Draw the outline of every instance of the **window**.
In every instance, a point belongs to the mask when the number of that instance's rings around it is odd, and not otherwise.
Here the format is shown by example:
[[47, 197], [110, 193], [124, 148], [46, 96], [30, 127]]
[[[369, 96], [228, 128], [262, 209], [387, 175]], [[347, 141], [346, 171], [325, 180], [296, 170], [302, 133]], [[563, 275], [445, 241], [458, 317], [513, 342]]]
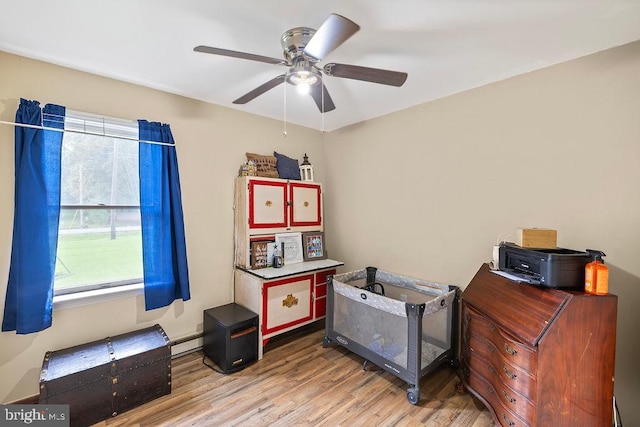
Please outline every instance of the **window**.
[[106, 118], [67, 110], [62, 148], [61, 175], [61, 206], [54, 286], [54, 296], [143, 282], [138, 161], [138, 123], [134, 121]]

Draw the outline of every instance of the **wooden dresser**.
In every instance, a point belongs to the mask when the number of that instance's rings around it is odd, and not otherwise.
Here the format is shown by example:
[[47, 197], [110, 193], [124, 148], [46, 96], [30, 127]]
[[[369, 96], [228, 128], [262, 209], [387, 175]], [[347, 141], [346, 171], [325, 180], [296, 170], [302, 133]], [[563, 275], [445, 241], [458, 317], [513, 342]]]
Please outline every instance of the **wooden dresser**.
[[616, 336], [617, 301], [616, 295], [596, 296], [579, 292], [542, 288], [515, 282], [491, 272], [485, 263], [462, 294], [461, 362], [460, 376], [466, 388], [489, 408], [498, 424], [504, 426], [581, 426], [611, 426], [613, 413], [614, 368]]

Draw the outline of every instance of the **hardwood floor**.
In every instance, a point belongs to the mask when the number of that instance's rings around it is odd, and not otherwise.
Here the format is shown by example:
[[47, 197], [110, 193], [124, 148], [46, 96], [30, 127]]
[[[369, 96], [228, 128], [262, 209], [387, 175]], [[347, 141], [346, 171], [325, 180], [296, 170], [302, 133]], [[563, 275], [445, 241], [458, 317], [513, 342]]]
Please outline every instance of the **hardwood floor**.
[[351, 426], [466, 426], [481, 427], [494, 425], [491, 417], [483, 405], [466, 393], [457, 393], [458, 378], [452, 369], [445, 366], [421, 380], [421, 398], [417, 405], [411, 405], [406, 398], [407, 383], [380, 369], [363, 371], [362, 358], [339, 346], [321, 347], [325, 331], [316, 329], [303, 335], [270, 342], [262, 359], [239, 372], [227, 375], [218, 373], [203, 365], [201, 351], [176, 358], [172, 363], [172, 393], [98, 424], [96, 426]]

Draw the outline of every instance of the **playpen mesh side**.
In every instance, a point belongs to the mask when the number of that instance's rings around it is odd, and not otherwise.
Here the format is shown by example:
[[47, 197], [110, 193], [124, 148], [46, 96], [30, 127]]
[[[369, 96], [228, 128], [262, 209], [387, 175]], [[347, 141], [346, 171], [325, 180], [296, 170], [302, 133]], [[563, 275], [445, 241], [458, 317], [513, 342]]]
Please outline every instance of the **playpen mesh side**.
[[[350, 340], [368, 348], [382, 357], [406, 369], [407, 365], [408, 331], [408, 320], [405, 302], [369, 292], [354, 286], [345, 284], [333, 279], [334, 298], [333, 317], [333, 328], [335, 332]], [[422, 340], [421, 369], [425, 368], [439, 356], [451, 347], [450, 337], [451, 325], [451, 306], [456, 293], [447, 289], [447, 293], [442, 289], [432, 293], [421, 292], [422, 301], [426, 306], [422, 321]], [[387, 283], [384, 287], [394, 286]]]

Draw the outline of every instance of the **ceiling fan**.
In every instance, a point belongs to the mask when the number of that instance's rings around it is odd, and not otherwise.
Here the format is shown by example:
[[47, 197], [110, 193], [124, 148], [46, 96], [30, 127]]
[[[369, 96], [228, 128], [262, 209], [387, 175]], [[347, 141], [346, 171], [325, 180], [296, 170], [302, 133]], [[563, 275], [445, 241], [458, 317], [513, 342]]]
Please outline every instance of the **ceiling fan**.
[[403, 85], [407, 78], [407, 73], [346, 64], [328, 63], [322, 67], [317, 64], [330, 53], [342, 44], [360, 29], [359, 25], [338, 14], [331, 14], [317, 30], [306, 27], [296, 27], [285, 32], [281, 37], [281, 43], [285, 60], [248, 53], [200, 45], [193, 51], [256, 61], [289, 67], [286, 72], [268, 81], [235, 100], [233, 104], [244, 104], [286, 81], [302, 91], [308, 91], [322, 113], [334, 110], [335, 106], [322, 80], [324, 75], [334, 77], [352, 79], [399, 87]]

